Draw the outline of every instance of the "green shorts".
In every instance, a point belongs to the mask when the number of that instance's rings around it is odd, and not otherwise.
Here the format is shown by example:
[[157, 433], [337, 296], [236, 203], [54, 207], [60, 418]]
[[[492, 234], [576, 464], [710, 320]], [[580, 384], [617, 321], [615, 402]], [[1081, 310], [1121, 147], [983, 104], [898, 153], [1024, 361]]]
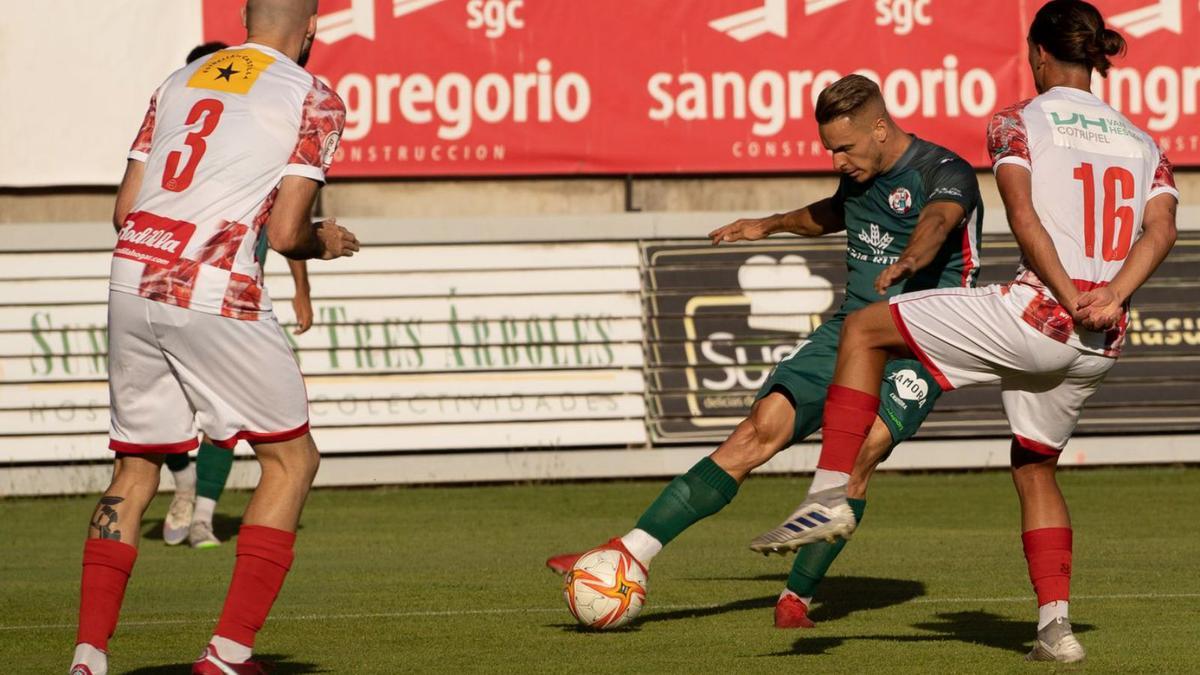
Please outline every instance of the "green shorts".
[[[827, 389], [832, 382], [843, 319], [838, 317], [822, 325], [803, 341], [773, 369], [757, 395], [756, 400], [763, 398], [773, 391], [780, 390], [791, 399], [796, 411], [794, 433], [790, 443], [799, 442], [821, 428]], [[878, 414], [891, 431], [893, 446], [912, 437], [926, 418], [942, 391], [932, 375], [916, 360], [903, 359], [889, 361], [879, 395], [881, 401]]]

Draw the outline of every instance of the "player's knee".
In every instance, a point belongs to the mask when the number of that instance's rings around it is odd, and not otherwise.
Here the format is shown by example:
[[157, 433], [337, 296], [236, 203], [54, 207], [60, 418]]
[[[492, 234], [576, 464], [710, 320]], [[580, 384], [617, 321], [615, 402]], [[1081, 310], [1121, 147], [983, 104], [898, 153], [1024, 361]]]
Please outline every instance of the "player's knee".
[[779, 434], [772, 424], [752, 415], [740, 423], [730, 437], [718, 450], [722, 459], [746, 471], [754, 469], [769, 461], [783, 445], [779, 440]]
[[148, 501], [157, 491], [161, 474], [161, 456], [147, 456], [125, 455], [117, 457], [114, 463], [113, 477], [109, 489], [110, 493], [119, 493], [123, 496], [137, 497]]

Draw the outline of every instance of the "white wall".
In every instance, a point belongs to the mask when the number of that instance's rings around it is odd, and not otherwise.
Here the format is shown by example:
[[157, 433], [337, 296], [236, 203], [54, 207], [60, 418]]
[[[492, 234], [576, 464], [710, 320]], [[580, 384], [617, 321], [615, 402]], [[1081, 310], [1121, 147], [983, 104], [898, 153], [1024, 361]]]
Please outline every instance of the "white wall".
[[[119, 183], [124, 167], [124, 157], [140, 123], [153, 90], [175, 69], [182, 66], [188, 51], [202, 40], [201, 0], [0, 0], [0, 88], [6, 100], [0, 108], [0, 144], [5, 158], [0, 164], [0, 185], [20, 187], [54, 185], [112, 185]], [[97, 133], [97, 129], [126, 129], [126, 133]], [[102, 71], [112, 76], [96, 77]]]

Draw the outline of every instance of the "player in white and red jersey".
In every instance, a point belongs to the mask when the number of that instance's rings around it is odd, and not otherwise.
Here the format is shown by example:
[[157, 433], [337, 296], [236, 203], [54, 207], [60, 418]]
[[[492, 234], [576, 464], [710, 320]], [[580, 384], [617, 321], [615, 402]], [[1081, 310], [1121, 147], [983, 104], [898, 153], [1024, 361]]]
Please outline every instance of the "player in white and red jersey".
[[806, 532], [807, 541], [850, 535], [857, 523], [843, 493], [847, 475], [833, 468], [852, 464], [874, 419], [883, 367], [890, 357], [918, 358], [945, 389], [999, 381], [1012, 433], [1013, 476], [1022, 507], [1023, 544], [1039, 607], [1038, 637], [1029, 659], [1069, 662], [1083, 660], [1085, 652], [1072, 633], [1067, 616], [1072, 545], [1068, 508], [1055, 480], [1057, 460], [1075, 428], [1084, 405], [1117, 360], [1125, 331], [1130, 297], [1148, 279], [1174, 245], [1177, 196], [1170, 163], [1148, 135], [1090, 92], [1092, 69], [1106, 76], [1110, 57], [1125, 50], [1124, 38], [1106, 27], [1097, 8], [1081, 0], [1052, 0], [1037, 13], [1029, 33], [1029, 58], [1039, 96], [997, 113], [989, 127], [988, 142], [1008, 219], [1023, 256], [1015, 282], [978, 289], [939, 289], [895, 296], [889, 303], [875, 303], [848, 318], [824, 412], [823, 445], [815, 481], [841, 483], [843, 495], [812, 503], [799, 515], [821, 524]]
[[337, 146], [346, 110], [335, 93], [302, 68], [316, 31], [316, 0], [249, 0], [246, 6], [247, 41], [177, 70], [157, 90], [131, 152], [113, 215], [119, 238], [113, 256], [109, 303], [110, 446], [117, 454], [112, 481], [94, 512], [84, 550], [79, 627], [72, 675], [101, 675], [107, 671], [107, 649], [136, 556], [142, 514], [155, 494], [164, 456], [197, 447], [197, 428], [225, 448], [242, 438], [252, 444], [261, 467], [261, 479], [241, 522], [233, 580], [211, 642], [193, 666], [193, 673], [265, 673], [250, 657], [256, 633], [262, 627], [292, 562], [296, 525], [320, 458], [308, 429], [308, 406], [303, 380], [264, 290], [257, 244], [265, 237], [270, 246], [291, 259], [333, 259], [359, 250], [355, 236], [331, 220], [315, 225], [309, 220], [313, 205]]

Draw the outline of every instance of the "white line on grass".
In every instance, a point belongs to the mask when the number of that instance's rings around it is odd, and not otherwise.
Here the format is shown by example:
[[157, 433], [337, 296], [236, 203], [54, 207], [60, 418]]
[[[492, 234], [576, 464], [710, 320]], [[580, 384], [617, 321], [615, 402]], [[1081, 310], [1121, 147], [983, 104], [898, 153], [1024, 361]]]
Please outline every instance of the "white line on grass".
[[[271, 621], [347, 620], [377, 618], [399, 618], [545, 613], [564, 613], [564, 608], [554, 608], [501, 608], [470, 610], [433, 610], [344, 614], [311, 614], [270, 616]], [[1074, 595], [1071, 600], [1146, 600], [1200, 598], [1200, 593], [1152, 594], [1139, 594]], [[1031, 596], [964, 598], [917, 598], [906, 602], [921, 604], [1028, 602], [1034, 600]], [[210, 623], [214, 620], [211, 616], [202, 617], [131, 621], [120, 622], [119, 626], [157, 626]], [[21, 625], [0, 625], [0, 631], [39, 630], [76, 628], [76, 623]], [[658, 610], [700, 610], [720, 608], [721, 604], [653, 605], [651, 613]]]

